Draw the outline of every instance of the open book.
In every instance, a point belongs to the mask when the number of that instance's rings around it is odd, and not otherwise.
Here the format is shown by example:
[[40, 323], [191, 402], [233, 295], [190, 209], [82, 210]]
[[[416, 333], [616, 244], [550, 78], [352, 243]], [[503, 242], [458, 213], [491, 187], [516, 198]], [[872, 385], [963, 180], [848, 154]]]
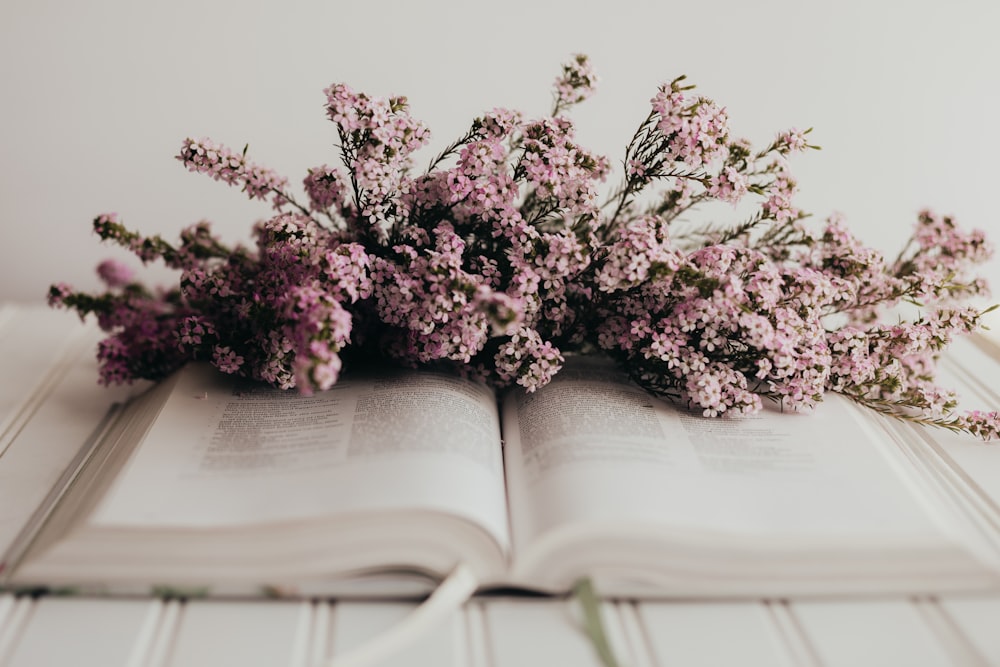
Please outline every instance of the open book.
[[225, 376], [194, 363], [126, 404], [105, 424], [5, 560], [7, 586], [79, 586], [92, 591], [146, 591], [159, 586], [227, 592], [279, 591], [402, 594], [425, 591], [460, 562], [472, 571], [481, 589], [516, 587], [558, 594], [589, 575], [603, 594], [646, 597], [930, 592], [1000, 586], [1000, 515], [969, 479], [948, 472], [911, 428], [873, 417], [834, 395], [812, 413], [783, 413], [774, 407], [746, 420], [707, 419], [651, 397], [600, 359], [575, 358], [545, 387], [532, 395], [513, 390], [502, 397], [473, 381], [427, 371], [386, 370], [348, 375], [330, 391], [307, 398]]

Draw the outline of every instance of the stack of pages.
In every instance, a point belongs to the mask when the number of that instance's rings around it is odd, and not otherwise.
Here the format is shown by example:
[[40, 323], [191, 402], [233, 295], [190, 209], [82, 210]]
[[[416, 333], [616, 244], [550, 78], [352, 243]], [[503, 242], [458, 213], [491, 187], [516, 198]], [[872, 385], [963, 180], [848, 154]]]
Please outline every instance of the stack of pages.
[[[530, 395], [517, 390], [500, 395], [475, 382], [428, 371], [372, 369], [350, 373], [331, 390], [308, 398], [228, 377], [195, 363], [113, 409], [8, 550], [0, 567], [6, 587], [72, 587], [91, 592], [148, 592], [165, 586], [214, 594], [342, 594], [405, 595], [425, 593], [460, 563], [472, 571], [482, 591], [514, 588], [560, 594], [589, 576], [603, 595], [634, 597], [841, 595], [1000, 589], [1000, 448], [964, 436], [883, 419], [832, 395], [812, 413], [784, 412], [775, 404], [756, 416], [740, 420], [708, 419], [647, 395], [603, 359], [573, 358], [551, 384]], [[969, 405], [1000, 408], [1000, 395], [984, 378], [998, 377], [998, 350], [983, 338], [957, 344], [945, 368], [945, 382], [959, 388]]]

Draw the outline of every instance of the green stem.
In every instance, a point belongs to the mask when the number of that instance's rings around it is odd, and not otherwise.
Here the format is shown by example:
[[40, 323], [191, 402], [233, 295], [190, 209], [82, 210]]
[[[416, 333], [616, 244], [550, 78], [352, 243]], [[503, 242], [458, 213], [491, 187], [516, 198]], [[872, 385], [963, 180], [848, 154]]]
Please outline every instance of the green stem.
[[959, 425], [954, 417], [949, 419], [929, 417], [921, 415], [909, 414], [900, 411], [900, 408], [912, 407], [904, 404], [875, 399], [869, 399], [843, 392], [837, 392], [859, 404], [876, 412], [893, 418], [924, 426], [928, 426], [945, 429], [957, 433], [968, 433], [967, 429]]
[[438, 155], [430, 162], [427, 168], [426, 173], [433, 171], [437, 165], [455, 152], [460, 147], [467, 144], [479, 135], [475, 124], [466, 134], [449, 145]]

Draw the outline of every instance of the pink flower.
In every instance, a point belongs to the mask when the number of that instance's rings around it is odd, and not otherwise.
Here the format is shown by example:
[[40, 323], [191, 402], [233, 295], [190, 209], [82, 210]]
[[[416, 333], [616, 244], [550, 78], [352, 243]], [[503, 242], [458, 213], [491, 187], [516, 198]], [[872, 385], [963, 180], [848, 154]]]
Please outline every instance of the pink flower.
[[239, 355], [228, 346], [217, 346], [213, 347], [213, 355], [212, 362], [222, 373], [233, 374], [239, 372], [245, 361], [243, 357]]
[[230, 185], [240, 186], [251, 199], [264, 199], [272, 195], [276, 210], [281, 208], [290, 201], [284, 193], [288, 181], [272, 170], [247, 161], [244, 153], [237, 153], [225, 146], [218, 144], [207, 138], [196, 139], [186, 138], [177, 157], [190, 171], [207, 174]]
[[109, 288], [113, 288], [122, 287], [132, 281], [134, 274], [131, 268], [119, 261], [110, 259], [101, 262], [96, 269], [99, 276]]
[[747, 185], [746, 178], [732, 166], [727, 166], [722, 171], [711, 178], [709, 182], [708, 190], [708, 194], [716, 198], [734, 205], [738, 204], [747, 191]]
[[577, 54], [569, 61], [563, 65], [563, 73], [555, 80], [555, 92], [558, 106], [575, 104], [583, 101], [594, 93], [598, 79], [587, 56], [582, 54]]
[[73, 294], [73, 290], [71, 286], [64, 282], [60, 282], [51, 286], [47, 295], [47, 302], [50, 307], [60, 307], [65, 306], [65, 300]]

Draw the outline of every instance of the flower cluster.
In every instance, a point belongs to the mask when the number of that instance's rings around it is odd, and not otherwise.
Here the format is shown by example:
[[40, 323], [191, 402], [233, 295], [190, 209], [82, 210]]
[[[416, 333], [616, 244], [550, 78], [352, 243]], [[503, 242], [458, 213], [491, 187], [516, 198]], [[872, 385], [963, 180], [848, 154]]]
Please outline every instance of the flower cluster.
[[[727, 109], [693, 92], [682, 76], [660, 87], [624, 154], [622, 183], [600, 199], [611, 163], [578, 144], [569, 110], [592, 94], [598, 79], [583, 55], [571, 58], [555, 81], [552, 113], [532, 120], [505, 108], [487, 112], [421, 172], [414, 171], [413, 153], [430, 140], [427, 129], [411, 116], [405, 97], [375, 98], [338, 83], [325, 90], [327, 115], [336, 127], [342, 167], [311, 167], [303, 182], [304, 204], [296, 200], [286, 179], [207, 139], [185, 139], [178, 157], [188, 168], [240, 188], [252, 199], [270, 200], [276, 213], [254, 227], [254, 246], [227, 247], [204, 222], [186, 228], [177, 244], [130, 230], [113, 213], [97, 217], [93, 228], [102, 239], [130, 249], [144, 262], [161, 260], [181, 273], [172, 289], [149, 290], [118, 262], [103, 262], [97, 270], [108, 288], [101, 294], [83, 294], [61, 283], [50, 288], [49, 303], [96, 315], [109, 336], [99, 346], [102, 383], [160, 378], [190, 359], [205, 359], [224, 371], [307, 393], [332, 387], [344, 365], [374, 355], [404, 364], [446, 366], [494, 384], [536, 390], [558, 372], [567, 354], [600, 352], [614, 357], [640, 385], [713, 417], [752, 414], [769, 398], [791, 409], [812, 407], [830, 390], [886, 414], [993, 438], [1000, 437], [1000, 416], [995, 412], [957, 413], [955, 396], [934, 383], [936, 360], [954, 337], [976, 330], [983, 314], [962, 304], [988, 288], [972, 271], [992, 250], [981, 232], [963, 232], [951, 218], [922, 211], [909, 243], [892, 262], [860, 242], [837, 217], [815, 226], [793, 202], [798, 186], [788, 166], [792, 155], [810, 149], [807, 129], [782, 131], [762, 150], [732, 134]], [[688, 212], [709, 202], [748, 203], [753, 212], [734, 223], [687, 224]], [[916, 319], [901, 319], [898, 310], [905, 302], [921, 305]]]
[[288, 183], [285, 179], [269, 169], [246, 161], [245, 157], [246, 149], [239, 154], [206, 138], [196, 140], [189, 138], [184, 143], [178, 157], [190, 171], [207, 174], [230, 185], [240, 185], [251, 199], [264, 199], [273, 194], [275, 208], [280, 209], [285, 202], [280, 190]]

